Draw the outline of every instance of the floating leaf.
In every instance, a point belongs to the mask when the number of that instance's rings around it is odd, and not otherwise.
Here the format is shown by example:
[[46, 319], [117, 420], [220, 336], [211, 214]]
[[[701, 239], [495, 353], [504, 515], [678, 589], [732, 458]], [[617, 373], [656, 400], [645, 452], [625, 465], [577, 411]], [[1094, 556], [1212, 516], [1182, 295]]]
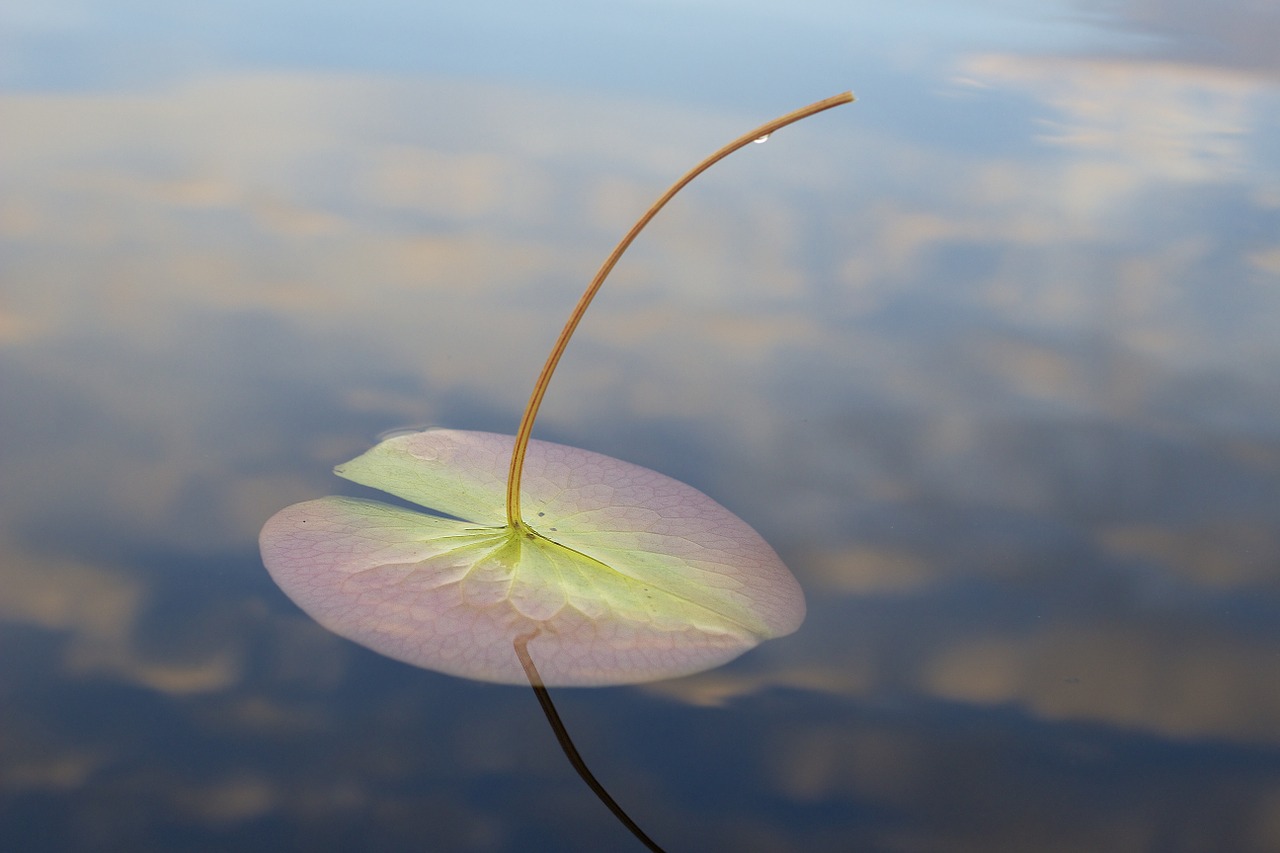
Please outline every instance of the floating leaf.
[[804, 618], [802, 590], [772, 549], [744, 522], [698, 490], [653, 471], [589, 451], [531, 440], [525, 462], [523, 505], [537, 526], [508, 527], [501, 512], [514, 437], [480, 432], [433, 430], [391, 438], [335, 470], [339, 475], [455, 518], [447, 518], [366, 500], [331, 497], [291, 506], [270, 519], [261, 535], [263, 558], [274, 579], [295, 602], [327, 628], [391, 657], [426, 668], [485, 681], [525, 684], [527, 677], [511, 647], [516, 636], [537, 633], [528, 646], [546, 685], [604, 685], [674, 677], [722, 664], [767, 638], [794, 632]]

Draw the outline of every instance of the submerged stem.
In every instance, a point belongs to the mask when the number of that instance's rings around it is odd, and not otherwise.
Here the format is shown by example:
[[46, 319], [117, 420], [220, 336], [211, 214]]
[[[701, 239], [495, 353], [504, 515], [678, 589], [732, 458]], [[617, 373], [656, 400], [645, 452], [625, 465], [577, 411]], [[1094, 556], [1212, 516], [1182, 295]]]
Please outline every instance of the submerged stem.
[[533, 425], [550, 380], [567, 345], [592, 300], [624, 252], [652, 219], [679, 191], [708, 168], [735, 151], [753, 142], [763, 139], [783, 127], [818, 113], [855, 100], [850, 91], [817, 102], [766, 123], [742, 136], [710, 155], [673, 184], [636, 222], [606, 259], [579, 300], [556, 341], [535, 384], [517, 432], [508, 474], [506, 508], [508, 526], [517, 527], [523, 524], [520, 509], [520, 484], [524, 460]]
[[527, 642], [537, 635], [536, 629], [533, 633], [520, 636], [514, 640], [515, 650], [541, 707], [566, 757], [582, 779], [627, 829], [650, 850], [659, 853], [665, 853], [630, 817], [611, 796], [591, 772], [574, 745], [527, 650]]

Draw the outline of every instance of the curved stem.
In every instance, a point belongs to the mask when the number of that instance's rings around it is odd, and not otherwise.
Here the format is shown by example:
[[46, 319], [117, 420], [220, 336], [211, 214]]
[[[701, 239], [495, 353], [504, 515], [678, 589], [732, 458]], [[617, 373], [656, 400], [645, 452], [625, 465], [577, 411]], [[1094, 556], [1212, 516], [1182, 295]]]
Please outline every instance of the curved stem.
[[514, 648], [542, 709], [563, 751], [571, 764], [587, 785], [624, 826], [652, 852], [665, 853], [630, 817], [611, 796], [591, 772], [574, 745], [527, 650], [527, 642], [538, 634], [536, 629], [531, 633], [517, 637], [514, 641]]
[[533, 425], [550, 380], [573, 334], [591, 302], [622, 255], [657, 213], [682, 189], [700, 174], [735, 151], [788, 125], [818, 113], [855, 100], [850, 91], [817, 102], [766, 123], [742, 136], [712, 154], [674, 183], [636, 222], [606, 259], [579, 300], [554, 345], [535, 384], [517, 432], [508, 474], [506, 506], [508, 526], [518, 527], [523, 524], [520, 509], [520, 484], [524, 460]]

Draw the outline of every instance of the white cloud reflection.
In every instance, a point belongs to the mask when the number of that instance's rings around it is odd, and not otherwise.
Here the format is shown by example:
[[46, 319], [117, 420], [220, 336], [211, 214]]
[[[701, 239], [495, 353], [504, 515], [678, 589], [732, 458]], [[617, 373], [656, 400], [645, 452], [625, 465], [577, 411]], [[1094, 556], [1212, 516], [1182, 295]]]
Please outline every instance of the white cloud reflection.
[[[1162, 735], [1276, 742], [1280, 737], [1275, 631], [1244, 632], [1187, 600], [1277, 595], [1277, 408], [1264, 372], [1280, 366], [1274, 232], [1238, 241], [1233, 221], [1267, 222], [1256, 182], [1277, 183], [1254, 159], [1256, 122], [1275, 94], [1249, 77], [1179, 67], [981, 57], [964, 74], [1031, 100], [1054, 116], [1040, 148], [994, 156], [848, 130], [857, 118], [790, 132], [724, 167], [656, 224], [594, 309], [549, 397], [544, 431], [690, 478], [765, 529], [791, 559], [813, 599], [810, 625], [732, 668], [648, 689], [705, 707], [779, 687], [866, 700], [893, 691], [977, 706], [1015, 706], [1036, 719], [1095, 721]], [[93, 536], [102, 532], [179, 557], [251, 553], [259, 524], [278, 506], [337, 487], [326, 471], [381, 430], [408, 422], [509, 429], [562, 315], [624, 224], [686, 164], [740, 130], [744, 118], [444, 82], [266, 76], [216, 79], [144, 95], [6, 96], [0, 227], [11, 256], [0, 329], [8, 359], [4, 424], [24, 450], [0, 455], [3, 515], [0, 608], [4, 621], [70, 637], [59, 662], [69, 677], [109, 677], [172, 697], [234, 695], [266, 642], [281, 681], [329, 690], [349, 677], [343, 644], [249, 604], [196, 605], [193, 592], [166, 592], [207, 614], [188, 629], [169, 626], [156, 604], [157, 580], [118, 557], [95, 562]], [[777, 739], [799, 743], [782, 783], [797, 800], [843, 790], [891, 801], [914, 788], [911, 744], [829, 732], [819, 742], [784, 724]], [[227, 773], [175, 793], [176, 805], [214, 824], [361, 795], [338, 782], [293, 796], [258, 776]], [[324, 712], [249, 694], [227, 702], [227, 719], [252, 732], [318, 731], [334, 723]], [[78, 784], [91, 758], [58, 754], [39, 784]], [[1188, 184], [1218, 194], [1223, 218], [1175, 194]], [[1197, 408], [1208, 380], [1224, 403]], [[50, 528], [88, 530], [70, 542]]]
[[1043, 140], [1079, 151], [1083, 165], [1118, 164], [1124, 168], [1097, 174], [1116, 190], [1133, 190], [1152, 180], [1209, 181], [1243, 177], [1253, 167], [1250, 132], [1277, 100], [1272, 82], [1246, 73], [1169, 62], [1157, 63], [1099, 59], [1051, 59], [988, 54], [965, 61], [961, 72], [967, 79], [998, 87], [1027, 90], [1058, 115], [1044, 120]]

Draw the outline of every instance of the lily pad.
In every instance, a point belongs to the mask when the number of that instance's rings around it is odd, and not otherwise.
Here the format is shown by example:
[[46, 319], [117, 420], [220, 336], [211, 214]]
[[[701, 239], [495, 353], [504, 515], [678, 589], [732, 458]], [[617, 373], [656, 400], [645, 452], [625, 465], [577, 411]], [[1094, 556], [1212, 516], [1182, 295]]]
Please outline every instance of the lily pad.
[[792, 633], [803, 621], [806, 606], [799, 585], [771, 547], [742, 520], [696, 489], [651, 470], [593, 452], [542, 441], [528, 442], [520, 499], [528, 522], [511, 527], [502, 512], [514, 436], [470, 431], [432, 430], [388, 439], [334, 470], [349, 480], [384, 491], [436, 514], [358, 498], [326, 497], [285, 508], [266, 523], [260, 541], [264, 561], [273, 578], [298, 605], [328, 629], [401, 661], [462, 677], [514, 685], [528, 682], [512, 643], [524, 635], [546, 686], [624, 684], [684, 675], [720, 665], [770, 637]]

